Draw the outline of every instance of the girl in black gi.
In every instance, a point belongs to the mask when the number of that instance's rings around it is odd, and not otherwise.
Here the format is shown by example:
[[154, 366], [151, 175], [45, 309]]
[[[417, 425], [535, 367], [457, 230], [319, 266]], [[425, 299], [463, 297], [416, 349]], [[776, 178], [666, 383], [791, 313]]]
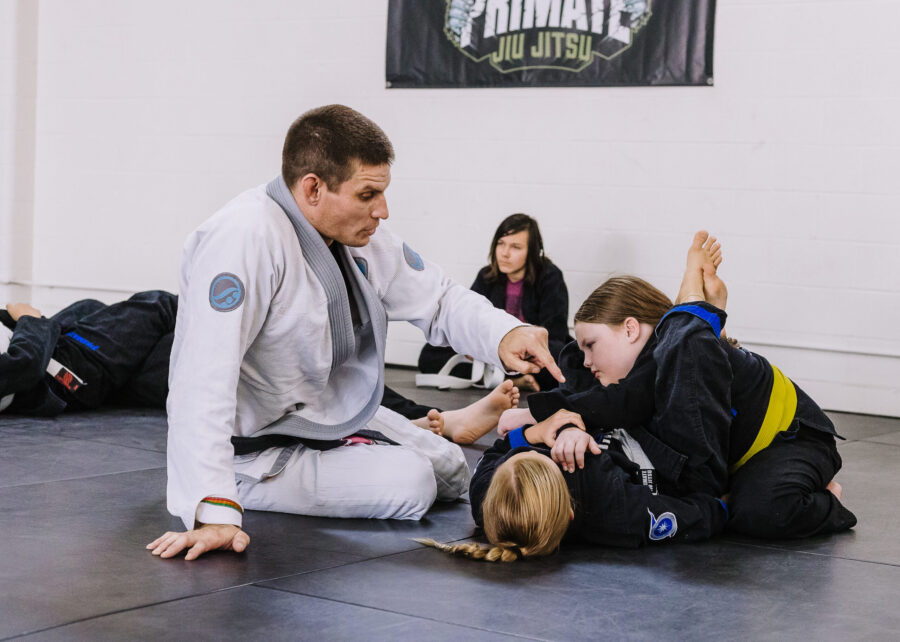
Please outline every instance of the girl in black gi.
[[2, 345], [0, 351], [0, 410], [23, 415], [54, 416], [66, 409], [94, 409], [109, 401], [164, 408], [168, 389], [168, 367], [177, 310], [177, 297], [161, 290], [137, 293], [129, 299], [109, 306], [94, 300], [78, 301], [50, 318], [42, 317], [39, 311], [27, 304], [11, 304], [0, 314]]
[[[554, 444], [550, 455], [563, 466], [574, 503], [576, 535], [598, 543], [625, 544], [622, 533], [652, 541], [668, 532], [688, 538], [712, 535], [726, 523], [730, 530], [750, 536], [774, 538], [804, 537], [852, 528], [857, 518], [839, 503], [841, 488], [832, 479], [841, 466], [831, 421], [808, 396], [766, 360], [722, 338], [726, 289], [715, 273], [719, 245], [704, 232], [697, 233], [688, 255], [688, 265], [675, 308], [661, 292], [636, 277], [611, 278], [593, 293], [575, 316], [577, 344], [567, 346], [559, 360], [567, 381], [562, 389], [529, 397], [530, 416], [538, 425], [513, 431], [484, 455], [487, 466], [478, 465], [470, 489], [473, 514], [494, 546], [439, 547], [477, 557], [504, 559], [552, 553], [567, 530], [561, 520], [548, 530], [554, 512], [551, 487], [561, 488], [549, 472], [543, 478], [522, 474], [513, 445]], [[584, 457], [585, 449], [601, 454], [595, 436], [617, 427], [625, 427], [655, 465], [661, 505], [648, 505], [646, 491], [636, 491], [608, 457], [606, 474], [595, 472], [606, 457]], [[523, 492], [532, 485], [537, 489], [525, 507]], [[574, 424], [555, 437], [550, 431], [567, 423]], [[502, 485], [514, 487], [515, 493], [503, 493]], [[713, 501], [725, 499], [718, 514]], [[657, 513], [665, 507], [668, 524]], [[595, 495], [612, 497], [603, 503]], [[545, 531], [553, 537], [536, 537]]]
[[[495, 232], [489, 251], [489, 264], [480, 270], [470, 289], [489, 299], [496, 308], [504, 309], [524, 322], [544, 327], [548, 330], [550, 352], [555, 358], [566, 344], [572, 340], [568, 333], [568, 294], [562, 273], [544, 254], [543, 244], [537, 221], [526, 214], [516, 213], [503, 220]], [[426, 345], [419, 356], [419, 370], [424, 373], [437, 373], [455, 353], [452, 348]], [[522, 390], [548, 390], [556, 387], [557, 382], [545, 369], [536, 374], [514, 378], [515, 385]], [[452, 375], [467, 378], [471, 375], [469, 364], [462, 364], [453, 369]]]

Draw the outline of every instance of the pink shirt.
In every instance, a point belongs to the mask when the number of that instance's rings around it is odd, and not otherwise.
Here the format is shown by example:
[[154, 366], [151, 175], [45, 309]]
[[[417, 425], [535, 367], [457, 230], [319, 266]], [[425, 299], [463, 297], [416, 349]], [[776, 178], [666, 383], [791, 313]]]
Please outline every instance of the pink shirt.
[[505, 308], [506, 312], [524, 322], [522, 314], [522, 297], [524, 278], [514, 283], [508, 280], [506, 288], [506, 295]]

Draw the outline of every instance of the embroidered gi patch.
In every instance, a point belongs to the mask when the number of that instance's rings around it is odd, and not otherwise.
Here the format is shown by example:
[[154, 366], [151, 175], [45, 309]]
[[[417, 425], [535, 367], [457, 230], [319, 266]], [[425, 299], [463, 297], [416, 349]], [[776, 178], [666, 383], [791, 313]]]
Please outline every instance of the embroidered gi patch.
[[212, 308], [217, 311], [226, 312], [233, 310], [240, 306], [244, 300], [245, 290], [243, 283], [236, 275], [229, 273], [221, 273], [213, 278], [210, 288], [209, 295], [209, 301]]
[[353, 259], [359, 269], [365, 278], [368, 279], [368, 265], [366, 259], [362, 257], [358, 257], [354, 256]]
[[405, 243], [403, 245], [403, 251], [404, 259], [411, 268], [417, 271], [423, 271], [425, 266], [421, 256], [413, 250]]
[[677, 521], [675, 515], [669, 512], [662, 513], [658, 518], [648, 509], [650, 520], [649, 540], [654, 541], [660, 541], [675, 535], [677, 531]]

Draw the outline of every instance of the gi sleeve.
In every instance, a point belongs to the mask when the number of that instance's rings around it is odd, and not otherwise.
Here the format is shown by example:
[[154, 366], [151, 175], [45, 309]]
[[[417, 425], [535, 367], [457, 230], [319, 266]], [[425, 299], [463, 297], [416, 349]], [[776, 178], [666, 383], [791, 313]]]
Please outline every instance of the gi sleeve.
[[[550, 391], [535, 393], [528, 397], [528, 406], [536, 421], [543, 421], [559, 410], [564, 409], [580, 414], [587, 428], [592, 431], [641, 425], [652, 419], [654, 408], [655, 366], [649, 355], [638, 361], [625, 379], [618, 383], [604, 386], [592, 380], [587, 389], [572, 389], [566, 384]], [[584, 357], [574, 342], [565, 347], [560, 360], [561, 365], [573, 362], [575, 353]], [[568, 382], [580, 378], [570, 373], [571, 368], [565, 366], [564, 371]], [[586, 370], [578, 364], [581, 371]]]
[[648, 429], [671, 447], [688, 456], [678, 486], [688, 492], [699, 492], [715, 496], [721, 496], [727, 489], [728, 475], [727, 459], [729, 450], [732, 416], [731, 389], [733, 374], [727, 354], [719, 337], [726, 314], [706, 302], [674, 307], [662, 320], [656, 330], [659, 340], [652, 354], [657, 365], [654, 397], [655, 413]]
[[422, 258], [407, 245], [385, 230], [379, 230], [384, 235], [379, 241], [379, 247], [372, 250], [390, 254], [391, 261], [379, 258], [378, 264], [389, 270], [389, 274], [374, 278], [386, 279], [382, 296], [390, 320], [406, 320], [422, 330], [428, 343], [435, 346], [451, 345], [457, 353], [471, 355], [476, 359], [502, 368], [498, 353], [500, 341], [509, 331], [524, 324], [504, 311], [494, 308], [488, 299], [455, 282], [444, 274], [440, 267]]
[[489, 485], [496, 469], [507, 457], [511, 450], [509, 438], [495, 440], [492, 446], [486, 450], [477, 464], [469, 484], [469, 498], [473, 519], [479, 527], [483, 527], [482, 506]]
[[186, 244], [182, 268], [181, 289], [170, 372], [170, 391], [167, 404], [169, 426], [168, 449], [168, 508], [171, 513], [180, 517], [189, 530], [197, 522], [242, 525], [242, 510], [238, 501], [233, 466], [233, 448], [230, 440], [235, 428], [238, 384], [243, 357], [265, 320], [282, 272], [276, 257], [281, 257], [275, 230], [264, 227], [257, 219], [233, 217], [195, 232]]
[[11, 330], [14, 330], [16, 325], [16, 321], [12, 319], [12, 318], [8, 311], [4, 309], [0, 309], [0, 321], [3, 325]]
[[0, 354], [0, 397], [28, 390], [42, 381], [60, 334], [60, 325], [51, 319], [24, 315], [18, 319], [6, 352]]
[[592, 544], [632, 547], [669, 541], [698, 541], [708, 539], [723, 532], [728, 516], [724, 503], [712, 496], [695, 494], [679, 497], [652, 494], [647, 486], [633, 482], [608, 454], [588, 458], [585, 469], [573, 474], [579, 477], [581, 512], [578, 522], [579, 538]]

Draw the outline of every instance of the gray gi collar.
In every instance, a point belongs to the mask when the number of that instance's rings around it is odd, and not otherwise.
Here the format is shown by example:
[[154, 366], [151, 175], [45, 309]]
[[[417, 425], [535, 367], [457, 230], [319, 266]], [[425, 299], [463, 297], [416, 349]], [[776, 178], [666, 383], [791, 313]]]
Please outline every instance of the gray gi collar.
[[[320, 235], [301, 212], [283, 178], [279, 176], [267, 185], [266, 192], [281, 208], [290, 220], [297, 234], [303, 256], [325, 290], [332, 341], [332, 373], [359, 349], [353, 330], [348, 294], [344, 279], [332, 253]], [[312, 422], [297, 415], [287, 415], [261, 431], [279, 434], [290, 434], [318, 439], [326, 439], [345, 436], [365, 426], [375, 413], [383, 395], [385, 345], [387, 332], [387, 313], [375, 290], [356, 266], [346, 247], [341, 247], [338, 253], [357, 294], [356, 301], [362, 318], [369, 318], [364, 331], [371, 332], [374, 340], [378, 374], [378, 382], [367, 404], [356, 416], [341, 424], [329, 426]]]
[[332, 369], [346, 361], [355, 347], [348, 295], [343, 278], [331, 252], [320, 235], [301, 212], [283, 178], [279, 176], [267, 185], [266, 192], [282, 209], [291, 221], [298, 237], [304, 257], [325, 290], [327, 298], [328, 316], [331, 328], [333, 354]]

